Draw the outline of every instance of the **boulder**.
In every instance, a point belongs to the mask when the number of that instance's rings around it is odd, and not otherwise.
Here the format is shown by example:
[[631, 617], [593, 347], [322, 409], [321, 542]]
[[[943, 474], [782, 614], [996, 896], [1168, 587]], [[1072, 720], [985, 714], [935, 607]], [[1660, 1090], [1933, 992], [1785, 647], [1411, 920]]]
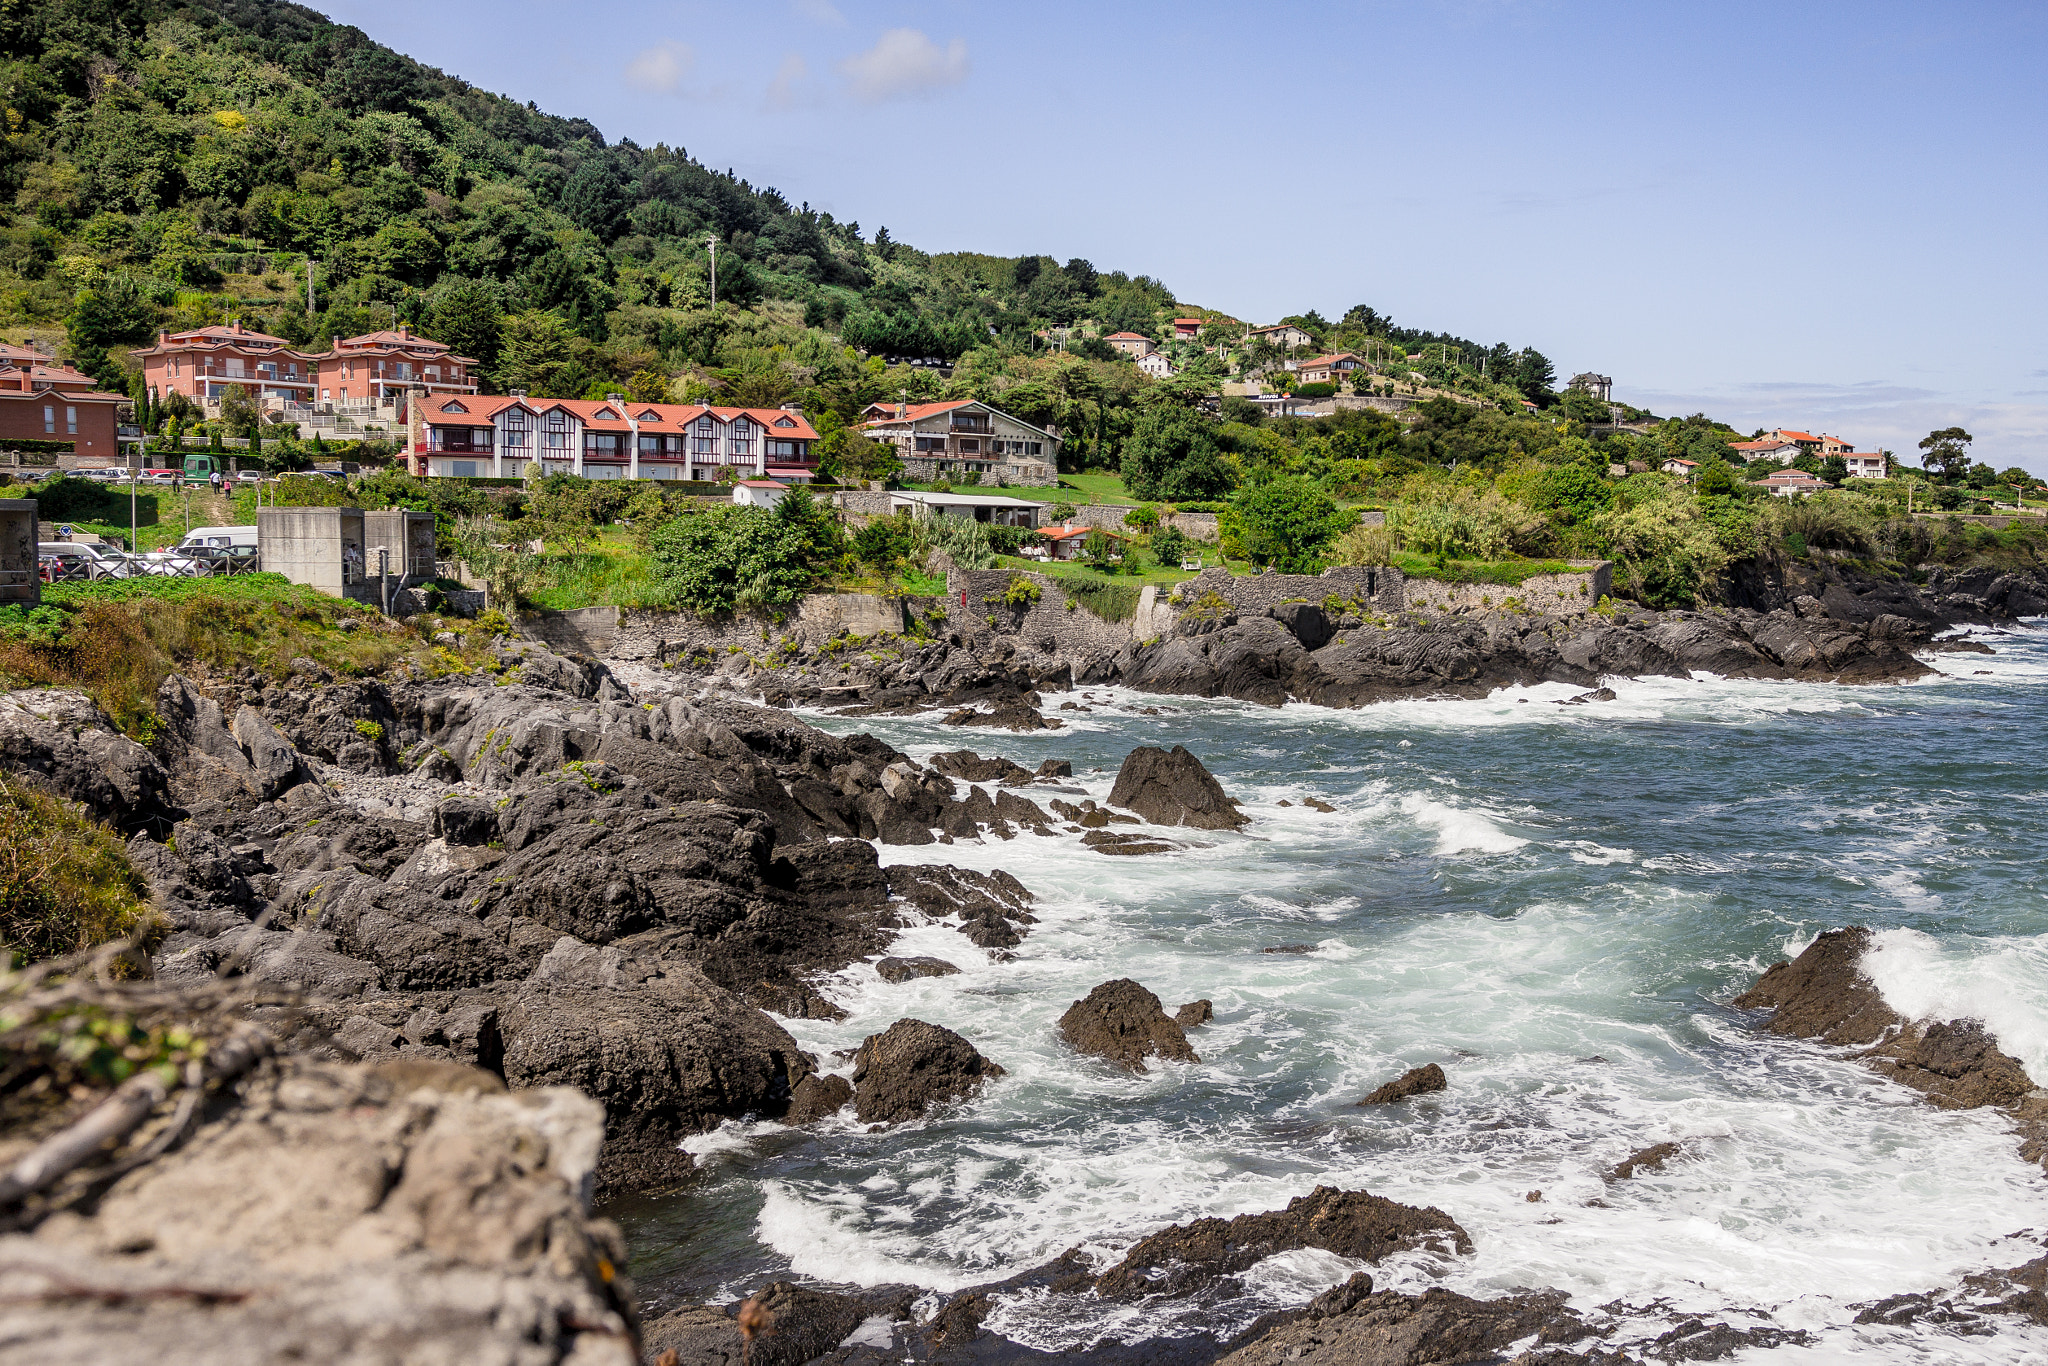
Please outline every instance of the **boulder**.
[[1188, 1042], [1181, 1024], [1165, 1014], [1158, 997], [1131, 979], [1120, 979], [1100, 985], [1064, 1013], [1057, 1026], [1063, 1039], [1078, 1052], [1100, 1057], [1134, 1072], [1145, 1073], [1144, 1057], [1153, 1055], [1164, 1060], [1194, 1063], [1201, 1061]]
[[1440, 1065], [1433, 1063], [1420, 1067], [1411, 1069], [1398, 1078], [1381, 1086], [1355, 1104], [1361, 1106], [1396, 1102], [1417, 1095], [1447, 1090], [1447, 1079]]
[[920, 978], [958, 974], [960, 969], [945, 960], [931, 957], [886, 957], [876, 961], [877, 970], [884, 980], [893, 983], [900, 983]]
[[26, 1363], [155, 1362], [173, 1366], [270, 1366], [292, 1361], [567, 1363], [633, 1366], [638, 1336], [634, 1289], [620, 1273], [628, 1256], [617, 1226], [589, 1217], [590, 1178], [603, 1136], [601, 1108], [582, 1095], [560, 1088], [507, 1095], [495, 1076], [447, 1064], [338, 1065], [290, 1056], [215, 1094], [186, 1142], [118, 1180], [87, 1209], [0, 1238], [0, 1358]]
[[1198, 759], [1180, 745], [1169, 751], [1144, 746], [1131, 752], [1123, 762], [1108, 800], [1110, 805], [1131, 810], [1155, 825], [1172, 826], [1184, 825], [1202, 829], [1235, 829], [1249, 822]]
[[1175, 1020], [1183, 1029], [1205, 1025], [1213, 1019], [1213, 1011], [1212, 1002], [1205, 998], [1181, 1006], [1175, 1015]]
[[970, 783], [991, 783], [1020, 785], [1033, 780], [1032, 772], [1001, 756], [983, 759], [970, 750], [935, 753], [927, 761], [928, 766], [938, 773]]
[[1243, 1270], [1276, 1253], [1313, 1247], [1360, 1261], [1375, 1262], [1392, 1253], [1422, 1249], [1444, 1255], [1472, 1253], [1473, 1245], [1465, 1230], [1439, 1208], [1407, 1206], [1364, 1191], [1345, 1191], [1325, 1186], [1290, 1202], [1285, 1210], [1239, 1216], [1233, 1219], [1206, 1218], [1164, 1229], [1139, 1241], [1120, 1263], [1096, 1279], [1095, 1288], [1100, 1295], [1179, 1294]]
[[245, 705], [237, 711], [233, 725], [233, 737], [247, 758], [253, 771], [253, 779], [261, 796], [266, 799], [274, 798], [307, 776], [303, 760], [289, 740], [275, 727], [258, 707]]
[[127, 833], [150, 827], [161, 835], [181, 813], [170, 796], [170, 776], [156, 754], [120, 733], [99, 706], [81, 691], [25, 690], [0, 694], [0, 772], [51, 794], [83, 804], [94, 816]]
[[836, 1113], [853, 1097], [853, 1087], [844, 1077], [825, 1074], [814, 1074], [803, 1079], [793, 1090], [788, 1111], [784, 1118], [786, 1124], [797, 1126], [812, 1123]]
[[[744, 1361], [749, 1366], [801, 1366], [827, 1357], [868, 1318], [908, 1319], [909, 1297], [883, 1292], [861, 1296], [837, 1294], [779, 1281], [755, 1292], [744, 1301], [721, 1306], [695, 1306], [675, 1311], [648, 1324], [644, 1336], [645, 1359], [653, 1363], [671, 1359], [675, 1366], [730, 1366]], [[749, 1337], [743, 1335], [738, 1317], [743, 1313], [759, 1325]]]
[[[1417, 1295], [1368, 1290], [1365, 1294], [1355, 1294], [1350, 1283], [1327, 1292], [1302, 1315], [1291, 1316], [1218, 1359], [1218, 1366], [1266, 1366], [1270, 1363], [1303, 1359], [1346, 1366], [1423, 1366], [1427, 1363], [1509, 1360], [1508, 1348], [1527, 1340], [1542, 1345], [1576, 1342], [1594, 1332], [1567, 1305], [1568, 1297], [1560, 1292], [1525, 1293], [1481, 1301], [1438, 1287]], [[1592, 1365], [1597, 1359], [1553, 1350], [1533, 1351], [1514, 1357], [1519, 1362]], [[1597, 1355], [1598, 1362], [1624, 1366], [1633, 1359], [1618, 1353]], [[1317, 1312], [1325, 1297], [1346, 1305], [1335, 1312]]]
[[987, 874], [944, 865], [897, 865], [886, 870], [889, 891], [914, 905], [922, 913], [934, 919], [961, 918], [961, 931], [980, 947], [998, 949], [1015, 947], [1036, 918], [1028, 908], [1034, 897], [1011, 874], [998, 870]]
[[863, 1041], [855, 1054], [853, 1082], [856, 1114], [864, 1124], [897, 1124], [924, 1116], [931, 1107], [971, 1095], [986, 1080], [1004, 1076], [1004, 1069], [981, 1055], [966, 1039], [950, 1030], [915, 1019], [903, 1019]]

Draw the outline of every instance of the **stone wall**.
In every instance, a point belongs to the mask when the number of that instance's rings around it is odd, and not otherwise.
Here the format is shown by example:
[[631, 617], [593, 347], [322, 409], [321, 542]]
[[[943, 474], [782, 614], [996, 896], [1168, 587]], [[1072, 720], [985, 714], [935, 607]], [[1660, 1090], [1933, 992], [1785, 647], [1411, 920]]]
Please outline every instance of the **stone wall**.
[[[1058, 484], [1057, 474], [1051, 465], [1039, 460], [1026, 459], [1021, 461], [991, 460], [991, 469], [981, 475], [981, 487], [1049, 487]], [[903, 458], [903, 475], [908, 481], [926, 483], [956, 476], [941, 471], [939, 459], [906, 454]], [[944, 459], [944, 463], [957, 465], [963, 457], [950, 453]], [[956, 489], [969, 486], [955, 485]]]
[[812, 594], [801, 600], [795, 613], [779, 621], [752, 613], [706, 619], [681, 611], [636, 611], [619, 613], [602, 654], [611, 659], [656, 662], [705, 650], [720, 654], [733, 646], [758, 653], [766, 646], [794, 635], [815, 646], [845, 633], [860, 636], [901, 633], [908, 627], [908, 609], [925, 599], [902, 599], [868, 594]]
[[1493, 584], [1453, 584], [1414, 578], [1407, 579], [1406, 605], [1419, 610], [1481, 612], [1501, 610], [1544, 615], [1573, 615], [1587, 613], [1612, 591], [1612, 562], [1583, 562], [1582, 572], [1532, 577], [1516, 587]]
[[1332, 568], [1319, 575], [1285, 574], [1270, 571], [1256, 576], [1237, 576], [1222, 568], [1212, 568], [1178, 585], [1169, 599], [1177, 610], [1184, 610], [1212, 593], [1229, 603], [1239, 616], [1258, 615], [1286, 603], [1305, 602], [1320, 606], [1333, 595], [1360, 609], [1389, 614], [1403, 610], [1405, 575], [1389, 566], [1349, 566]]

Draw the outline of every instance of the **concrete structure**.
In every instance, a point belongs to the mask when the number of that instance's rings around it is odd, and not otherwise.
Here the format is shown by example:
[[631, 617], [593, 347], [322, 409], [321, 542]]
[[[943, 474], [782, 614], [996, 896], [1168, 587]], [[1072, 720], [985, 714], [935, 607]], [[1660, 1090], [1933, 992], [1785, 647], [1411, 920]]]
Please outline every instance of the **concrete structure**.
[[954, 401], [922, 404], [876, 403], [865, 409], [862, 430], [868, 437], [893, 444], [904, 465], [904, 479], [915, 482], [935, 482], [959, 474], [979, 474], [983, 481], [1006, 485], [1055, 486], [1060, 438], [978, 401]]
[[33, 499], [0, 499], [0, 603], [34, 606], [40, 603], [38, 503]]
[[130, 402], [124, 395], [101, 391], [93, 377], [61, 364], [33, 349], [0, 343], [0, 448], [9, 441], [70, 442], [75, 456], [94, 465], [115, 463], [120, 455], [118, 432], [120, 412]]
[[176, 333], [160, 332], [157, 344], [130, 353], [142, 362], [144, 382], [154, 396], [177, 392], [201, 404], [219, 400], [230, 386], [244, 386], [260, 403], [310, 405], [315, 395], [320, 356], [295, 350], [282, 338], [247, 330], [238, 322], [223, 326], [212, 326]]
[[743, 480], [733, 486], [732, 501], [739, 506], [763, 508], [774, 508], [788, 492], [788, 486], [772, 480]]
[[1177, 372], [1163, 352], [1150, 351], [1136, 359], [1136, 365], [1139, 370], [1156, 379], [1165, 379]]
[[1037, 528], [1044, 504], [1004, 496], [955, 493], [930, 493], [910, 491], [893, 491], [888, 494], [891, 512], [924, 512], [937, 516], [962, 517], [991, 524], [1029, 528]]
[[455, 355], [450, 345], [411, 334], [405, 327], [335, 340], [330, 350], [317, 358], [319, 397], [321, 401], [386, 404], [403, 397], [417, 387], [432, 396], [448, 393], [475, 394], [474, 359]]
[[502, 397], [467, 395], [430, 396], [417, 403], [409, 441], [413, 471], [423, 476], [521, 478], [536, 460], [544, 473], [569, 473], [592, 479], [650, 479], [713, 482], [728, 474], [800, 484], [815, 479], [817, 432], [797, 409], [748, 409], [627, 402], [617, 395], [600, 401], [537, 399], [515, 394]]
[[1141, 334], [1126, 331], [1108, 335], [1104, 340], [1114, 349], [1122, 354], [1136, 359], [1152, 353], [1154, 346], [1150, 339]]
[[[436, 564], [436, 525], [433, 513], [401, 509], [383, 509], [363, 512], [364, 549], [366, 574], [374, 578], [381, 566], [387, 568], [391, 577], [407, 586], [434, 577]], [[388, 552], [388, 561], [380, 566], [379, 549]]]
[[263, 568], [336, 597], [364, 598], [367, 573], [365, 515], [361, 509], [332, 507], [287, 507], [259, 509], [259, 551]]

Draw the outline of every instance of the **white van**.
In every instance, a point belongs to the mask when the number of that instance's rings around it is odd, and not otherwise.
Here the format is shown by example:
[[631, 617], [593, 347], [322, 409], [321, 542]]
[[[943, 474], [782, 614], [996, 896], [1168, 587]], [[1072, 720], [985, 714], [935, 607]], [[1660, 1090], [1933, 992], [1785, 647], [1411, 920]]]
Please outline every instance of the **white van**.
[[252, 551], [258, 546], [258, 528], [254, 526], [212, 526], [193, 528], [175, 547], [175, 551], [189, 551], [198, 549], [244, 547]]

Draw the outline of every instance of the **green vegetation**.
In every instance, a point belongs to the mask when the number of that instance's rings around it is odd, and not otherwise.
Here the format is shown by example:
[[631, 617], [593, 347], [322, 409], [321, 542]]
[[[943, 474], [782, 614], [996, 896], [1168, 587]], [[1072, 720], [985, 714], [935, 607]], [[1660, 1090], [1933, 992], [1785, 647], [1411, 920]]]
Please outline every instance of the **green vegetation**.
[[474, 628], [460, 649], [436, 648], [427, 637], [439, 625], [430, 617], [397, 624], [368, 609], [266, 573], [222, 579], [139, 578], [53, 585], [40, 609], [0, 608], [0, 687], [73, 686], [87, 691], [125, 733], [146, 743], [156, 730], [155, 695], [163, 680], [173, 671], [227, 673], [247, 666], [278, 681], [290, 675], [294, 660], [305, 659], [342, 676], [378, 675], [401, 664], [428, 676], [471, 668], [488, 648], [490, 632]]
[[790, 608], [839, 562], [845, 552], [844, 539], [833, 510], [800, 488], [789, 491], [772, 510], [726, 505], [677, 517], [653, 533], [654, 573], [675, 604], [703, 615], [745, 611], [780, 613]]
[[122, 837], [72, 804], [0, 777], [0, 967], [52, 958], [136, 936], [149, 949], [168, 931], [168, 924], [150, 906], [147, 885], [129, 862]]

